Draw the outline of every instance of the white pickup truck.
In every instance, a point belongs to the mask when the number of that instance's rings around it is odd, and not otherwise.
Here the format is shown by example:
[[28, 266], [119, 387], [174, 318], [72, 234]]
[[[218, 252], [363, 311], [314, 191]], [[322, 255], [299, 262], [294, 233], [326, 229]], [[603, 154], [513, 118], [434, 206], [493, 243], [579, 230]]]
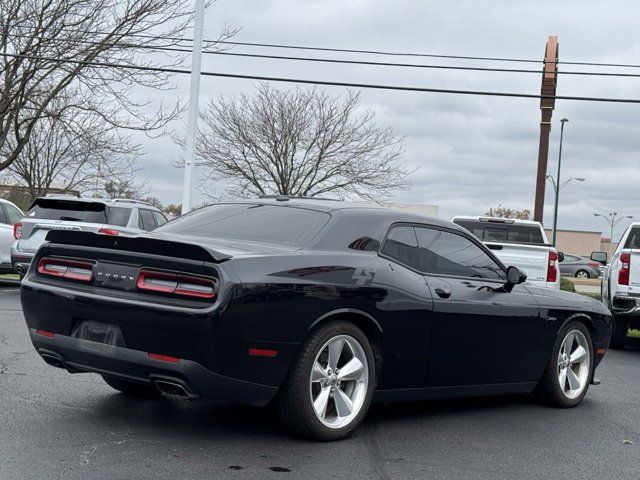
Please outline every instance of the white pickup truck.
[[612, 334], [610, 344], [611, 348], [618, 349], [624, 348], [627, 335], [629, 328], [640, 329], [640, 222], [634, 222], [627, 229], [623, 235], [617, 248], [604, 271], [602, 283], [602, 301], [613, 314]]
[[484, 243], [502, 262], [506, 266], [515, 266], [527, 274], [527, 281], [536, 286], [556, 289], [560, 289], [560, 276], [558, 263], [562, 260], [562, 254], [557, 252], [549, 243], [543, 228], [539, 222], [511, 219], [487, 217], [455, 216], [452, 221], [468, 230]]

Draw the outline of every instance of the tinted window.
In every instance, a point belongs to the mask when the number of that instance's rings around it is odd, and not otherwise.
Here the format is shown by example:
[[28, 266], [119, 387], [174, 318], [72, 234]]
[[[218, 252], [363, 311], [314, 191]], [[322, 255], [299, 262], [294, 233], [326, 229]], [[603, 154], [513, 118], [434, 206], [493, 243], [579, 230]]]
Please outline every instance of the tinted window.
[[420, 262], [421, 268], [424, 272], [438, 274], [471, 277], [478, 277], [490, 279], [505, 279], [504, 272], [494, 260], [490, 257], [477, 245], [470, 240], [461, 235], [439, 230], [424, 228], [416, 228], [416, 234], [418, 239]]
[[220, 204], [200, 209], [176, 219], [160, 227], [159, 231], [182, 234], [206, 238], [215, 237], [242, 241], [271, 243], [280, 245], [301, 246], [315, 236], [330, 218], [329, 214], [313, 210], [283, 206], [278, 206], [259, 204]]
[[95, 202], [85, 202], [69, 200], [49, 199], [38, 199], [27, 213], [26, 217], [32, 218], [69, 221], [77, 221], [91, 223], [106, 223], [106, 207], [103, 203]]
[[108, 211], [107, 219], [107, 223], [111, 225], [125, 227], [127, 226], [131, 215], [132, 209], [123, 207], [110, 207]]
[[528, 244], [541, 245], [545, 245], [545, 243], [541, 228], [536, 225], [510, 224], [484, 222], [474, 220], [455, 220], [455, 223], [467, 229], [480, 240], [485, 241], [507, 242]]
[[167, 222], [167, 220], [162, 213], [156, 211], [152, 211], [152, 214], [154, 218], [156, 225], [158, 226], [162, 225]]
[[636, 249], [640, 248], [640, 228], [633, 227], [635, 228], [632, 228], [624, 246], [624, 248], [627, 248]]
[[6, 216], [7, 222], [12, 225], [19, 222], [23, 217], [22, 212], [12, 205], [8, 204], [3, 204]]
[[148, 231], [154, 229], [156, 226], [152, 211], [145, 209], [139, 209], [139, 213], [140, 217], [139, 220], [142, 224], [141, 228]]
[[401, 263], [416, 269], [420, 270], [420, 263], [418, 249], [418, 245], [414, 229], [413, 227], [405, 226], [392, 228], [383, 245], [381, 253]]
[[7, 224], [9, 223], [5, 215], [5, 213], [3, 209], [4, 204], [0, 203], [0, 224]]

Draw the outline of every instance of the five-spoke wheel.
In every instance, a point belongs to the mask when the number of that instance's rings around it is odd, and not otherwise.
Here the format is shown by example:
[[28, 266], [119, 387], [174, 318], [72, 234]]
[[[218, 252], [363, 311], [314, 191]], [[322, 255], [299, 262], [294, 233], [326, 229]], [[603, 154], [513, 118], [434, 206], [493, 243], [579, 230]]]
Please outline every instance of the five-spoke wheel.
[[337, 320], [322, 325], [312, 332], [306, 341], [278, 398], [278, 411], [283, 424], [292, 431], [319, 440], [336, 440], [346, 437], [364, 418], [371, 402], [375, 380], [375, 367], [372, 349], [368, 338], [358, 327], [351, 323]]

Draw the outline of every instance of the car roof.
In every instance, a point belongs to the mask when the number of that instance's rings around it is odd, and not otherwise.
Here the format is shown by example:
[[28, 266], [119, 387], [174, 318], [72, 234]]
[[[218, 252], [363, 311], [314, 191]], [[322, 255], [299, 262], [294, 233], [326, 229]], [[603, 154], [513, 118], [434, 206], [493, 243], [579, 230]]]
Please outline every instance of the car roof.
[[248, 199], [217, 202], [217, 204], [236, 204], [241, 203], [260, 204], [286, 207], [303, 208], [328, 213], [348, 216], [353, 215], [382, 219], [388, 219], [396, 223], [404, 222], [409, 223], [420, 223], [445, 227], [457, 230], [463, 230], [462, 228], [448, 221], [391, 207], [370, 204], [365, 202], [347, 201], [308, 197], [274, 196], [267, 196], [256, 199]]
[[11, 205], [17, 208], [21, 211], [21, 209], [16, 205], [12, 202], [8, 200], [0, 198], [0, 203], [10, 204]]
[[34, 200], [34, 204], [38, 200], [44, 199], [45, 200], [65, 200], [77, 202], [96, 203], [100, 203], [114, 207], [129, 207], [127, 208], [142, 207], [148, 209], [160, 211], [160, 210], [147, 202], [131, 199], [125, 199], [121, 198], [111, 199], [80, 197], [78, 197], [71, 195], [49, 195], [51, 196], [39, 197]]

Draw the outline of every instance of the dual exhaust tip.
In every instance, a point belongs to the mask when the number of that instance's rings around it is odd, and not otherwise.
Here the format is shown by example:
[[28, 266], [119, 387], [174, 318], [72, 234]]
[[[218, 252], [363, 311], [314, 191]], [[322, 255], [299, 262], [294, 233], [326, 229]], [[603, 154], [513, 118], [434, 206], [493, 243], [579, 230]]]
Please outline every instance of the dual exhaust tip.
[[[151, 382], [160, 392], [167, 395], [178, 396], [193, 399], [199, 396], [188, 390], [186, 386], [179, 382], [168, 379], [152, 378]], [[44, 352], [40, 352], [41, 356], [46, 363], [52, 366], [59, 368], [66, 369], [70, 371], [78, 371], [66, 365], [62, 358], [52, 353]]]

